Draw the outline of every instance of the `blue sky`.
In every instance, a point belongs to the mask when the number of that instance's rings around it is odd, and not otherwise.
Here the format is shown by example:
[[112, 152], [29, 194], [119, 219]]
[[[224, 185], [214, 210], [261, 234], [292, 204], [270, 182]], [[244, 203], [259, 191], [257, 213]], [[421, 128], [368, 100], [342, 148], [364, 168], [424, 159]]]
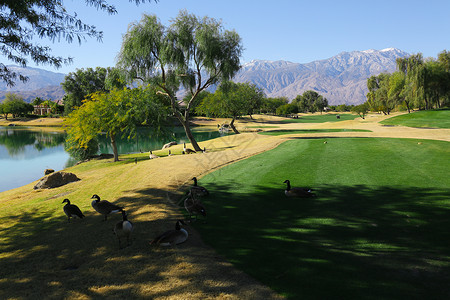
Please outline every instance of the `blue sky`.
[[[57, 72], [66, 73], [74, 71], [78, 68], [114, 66], [116, 57], [121, 47], [122, 37], [130, 23], [139, 21], [143, 13], [156, 14], [164, 25], [170, 25], [170, 20], [175, 17], [182, 8], [199, 16], [207, 16], [217, 19], [221, 19], [226, 29], [234, 29], [241, 37], [245, 49], [241, 62], [245, 63], [255, 59], [274, 60], [283, 60], [302, 63], [328, 58], [344, 51], [375, 49], [379, 50], [392, 47], [411, 53], [422, 53], [426, 57], [435, 57], [443, 50], [450, 50], [449, 36], [450, 26], [450, 0], [409, 1], [401, 0], [358, 1], [294, 0], [259, 1], [241, 0], [161, 0], [137, 6], [125, 0], [109, 0], [108, 2], [115, 5], [118, 11], [118, 15], [110, 15], [86, 6], [82, 0], [64, 0], [69, 12], [76, 11], [83, 21], [96, 27], [104, 32], [103, 42], [99, 43], [94, 39], [89, 39], [81, 45], [77, 43], [52, 43], [40, 40], [39, 44], [52, 46], [54, 56], [73, 56], [74, 62], [57, 70], [52, 67], [44, 66], [38, 67]], [[5, 58], [0, 57], [0, 62], [10, 64]], [[37, 66], [30, 62], [29, 67]]]

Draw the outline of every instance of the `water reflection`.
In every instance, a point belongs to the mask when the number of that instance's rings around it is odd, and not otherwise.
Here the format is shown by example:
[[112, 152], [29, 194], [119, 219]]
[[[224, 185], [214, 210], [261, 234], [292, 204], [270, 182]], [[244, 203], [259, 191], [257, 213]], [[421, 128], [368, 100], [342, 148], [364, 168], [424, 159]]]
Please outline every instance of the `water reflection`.
[[[45, 169], [50, 168], [58, 171], [73, 165], [78, 161], [69, 155], [64, 149], [64, 144], [66, 135], [64, 132], [52, 131], [48, 129], [42, 129], [22, 127], [0, 127], [0, 192], [25, 185], [42, 177]], [[163, 138], [154, 138], [149, 136], [149, 130], [143, 128], [138, 130], [135, 138], [131, 140], [124, 138], [119, 138], [117, 144], [119, 154], [142, 152], [159, 149], [166, 143], [174, 140], [179, 143], [188, 142], [183, 129], [181, 128], [175, 128], [171, 136]], [[198, 142], [218, 137], [221, 135], [216, 131], [203, 131], [195, 128], [193, 131], [194, 136]], [[99, 136], [99, 153], [112, 153], [109, 138], [105, 135]]]

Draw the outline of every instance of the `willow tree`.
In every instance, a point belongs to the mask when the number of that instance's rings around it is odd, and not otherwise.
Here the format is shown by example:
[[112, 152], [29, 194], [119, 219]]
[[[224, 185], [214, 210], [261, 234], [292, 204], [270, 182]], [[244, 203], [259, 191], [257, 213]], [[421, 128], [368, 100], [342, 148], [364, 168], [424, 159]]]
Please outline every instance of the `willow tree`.
[[[126, 70], [132, 80], [138, 79], [145, 83], [154, 83], [161, 89], [160, 93], [164, 95], [169, 102], [173, 113], [183, 126], [187, 137], [196, 151], [201, 150], [190, 129], [190, 115], [198, 99], [198, 95], [212, 85], [217, 84], [224, 80], [232, 78], [240, 68], [240, 57], [243, 49], [239, 35], [234, 31], [225, 30], [221, 22], [207, 17], [201, 18], [182, 10], [169, 27], [163, 26], [155, 15], [144, 15], [139, 23], [131, 24], [124, 36], [121, 50], [118, 57], [118, 66]], [[189, 101], [178, 100], [176, 93], [182, 85], [189, 95]]]

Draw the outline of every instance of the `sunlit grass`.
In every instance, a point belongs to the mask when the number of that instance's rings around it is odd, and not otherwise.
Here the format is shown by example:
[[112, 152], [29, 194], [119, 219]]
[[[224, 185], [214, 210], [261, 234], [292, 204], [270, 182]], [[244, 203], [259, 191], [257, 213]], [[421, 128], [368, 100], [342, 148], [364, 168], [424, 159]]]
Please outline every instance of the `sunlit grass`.
[[280, 121], [283, 123], [314, 123], [335, 122], [350, 120], [353, 120], [359, 117], [359, 116], [351, 114], [346, 113], [344, 114], [339, 114], [339, 118], [338, 119], [337, 114], [325, 114], [303, 115], [301, 116], [297, 119], [287, 119]]
[[450, 109], [444, 110], [435, 110], [419, 111], [407, 114], [396, 116], [385, 120], [379, 123], [385, 125], [398, 125], [412, 127], [438, 128], [450, 128]]
[[[450, 243], [446, 235], [450, 224], [450, 180], [448, 176], [450, 147], [448, 142], [415, 140], [401, 139], [335, 138], [325, 144], [319, 139], [300, 139], [286, 142], [275, 149], [223, 168], [201, 178], [200, 184], [208, 188], [211, 194], [204, 202], [208, 210], [208, 222], [196, 224], [206, 242], [240, 268], [289, 298], [323, 299], [348, 298], [366, 298], [370, 294], [373, 299], [430, 297], [439, 299], [448, 295], [444, 287], [450, 279], [449, 273]], [[298, 199], [284, 197], [285, 179], [290, 179], [293, 186], [313, 187], [318, 198]], [[434, 265], [428, 264], [427, 259], [433, 259]], [[410, 270], [419, 270], [419, 276]]]
[[304, 134], [323, 133], [327, 133], [327, 132], [331, 133], [338, 132], [370, 132], [370, 130], [358, 129], [293, 129], [289, 130], [274, 130], [262, 132], [259, 134], [267, 135], [271, 135], [276, 136], [280, 135], [293, 134]]

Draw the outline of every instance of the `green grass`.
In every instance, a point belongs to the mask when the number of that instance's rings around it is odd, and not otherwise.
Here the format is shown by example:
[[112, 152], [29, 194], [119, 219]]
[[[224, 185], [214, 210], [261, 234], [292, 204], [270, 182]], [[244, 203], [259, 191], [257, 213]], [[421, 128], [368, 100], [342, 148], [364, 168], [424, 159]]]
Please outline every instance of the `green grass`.
[[270, 135], [274, 136], [290, 134], [310, 134], [317, 133], [338, 132], [371, 132], [370, 130], [356, 129], [303, 129], [299, 130], [274, 130], [262, 132], [260, 134], [266, 135]]
[[[294, 299], [447, 299], [450, 295], [450, 242], [448, 235], [450, 224], [450, 180], [448, 176], [450, 148], [448, 142], [410, 139], [334, 138], [324, 144], [322, 139], [299, 139], [286, 142], [275, 149], [223, 168], [201, 178], [199, 184], [208, 188], [211, 194], [204, 202], [208, 212], [207, 222], [195, 224], [203, 239], [236, 266], [288, 298]], [[319, 197], [307, 199], [286, 198], [284, 179], [290, 179], [293, 186], [313, 187]]]
[[285, 123], [317, 123], [332, 122], [336, 122], [348, 120], [353, 120], [359, 117], [359, 116], [351, 114], [340, 114], [340, 118], [338, 119], [337, 120], [336, 114], [324, 114], [322, 115], [310, 115], [302, 116], [297, 119], [288, 119], [280, 121], [280, 122]]
[[420, 111], [402, 115], [390, 118], [385, 120], [379, 123], [385, 125], [398, 125], [412, 127], [438, 128], [450, 128], [450, 110], [448, 109], [446, 110], [436, 110]]

